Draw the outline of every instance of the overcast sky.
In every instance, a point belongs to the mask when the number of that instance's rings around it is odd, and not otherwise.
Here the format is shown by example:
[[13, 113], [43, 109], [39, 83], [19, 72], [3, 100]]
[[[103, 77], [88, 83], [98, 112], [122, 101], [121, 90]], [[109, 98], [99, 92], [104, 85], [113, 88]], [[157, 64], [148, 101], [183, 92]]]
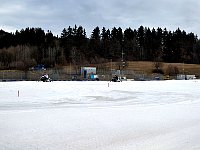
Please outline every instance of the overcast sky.
[[0, 0], [0, 29], [10, 32], [14, 32], [23, 28], [30, 27], [40, 27], [46, 31], [51, 30], [53, 34], [59, 36], [64, 28], [68, 28], [68, 26], [80, 25], [85, 28], [88, 36], [90, 36], [93, 29], [98, 26], [102, 29], [104, 27], [111, 30], [114, 27], [120, 27], [124, 30], [129, 27], [133, 29], [138, 29], [141, 25], [145, 27], [150, 27], [150, 29], [160, 27], [164, 29], [166, 26], [167, 30], [174, 31], [179, 27], [182, 30], [184, 30], [188, 33], [192, 32], [200, 36], [200, 0]]

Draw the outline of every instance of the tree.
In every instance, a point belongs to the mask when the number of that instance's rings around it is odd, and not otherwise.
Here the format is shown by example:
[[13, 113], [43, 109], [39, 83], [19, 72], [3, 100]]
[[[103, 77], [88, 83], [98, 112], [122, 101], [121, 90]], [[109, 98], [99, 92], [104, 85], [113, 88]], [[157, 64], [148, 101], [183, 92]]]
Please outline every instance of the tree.
[[144, 43], [144, 49], [145, 49], [147, 54], [147, 58], [146, 59], [150, 61], [152, 61], [154, 57], [153, 56], [154, 47], [153, 46], [153, 35], [150, 29], [149, 28], [145, 28], [145, 32]]
[[109, 53], [113, 60], [119, 60], [117, 59], [121, 58], [121, 38], [120, 36], [121, 32], [120, 34], [117, 28], [116, 30], [115, 26], [111, 31], [110, 46]]
[[10, 53], [5, 50], [1, 50], [0, 53], [0, 63], [7, 68], [10, 68], [10, 65], [13, 60], [13, 56], [12, 53]]
[[137, 32], [137, 37], [139, 49], [139, 53], [138, 51], [139, 55], [139, 59], [141, 60], [145, 60], [146, 58], [146, 53], [144, 47], [144, 42], [145, 38], [144, 27], [142, 26], [140, 26]]
[[200, 40], [197, 40], [197, 41], [194, 46], [194, 48], [192, 54], [193, 62], [199, 64], [200, 62]]
[[93, 31], [91, 35], [91, 37], [89, 41], [89, 45], [87, 46], [89, 46], [89, 50], [86, 57], [89, 58], [90, 63], [92, 60], [93, 62], [91, 63], [94, 63], [95, 56], [102, 56], [101, 48], [100, 37], [100, 30], [98, 26], [93, 30]]
[[70, 56], [70, 52], [74, 44], [74, 36], [73, 29], [69, 26], [67, 30], [65, 29], [67, 28], [64, 28], [61, 34], [60, 42], [60, 46], [62, 47], [63, 52], [60, 53], [63, 54], [64, 54], [66, 60], [69, 60]]
[[[114, 27], [110, 30], [103, 27], [101, 31], [98, 26], [93, 31], [90, 37], [87, 38], [85, 30], [82, 26], [77, 26], [76, 23], [73, 27], [64, 28], [59, 38], [54, 36], [49, 29], [46, 34], [43, 29], [39, 28], [28, 27], [24, 29], [18, 30], [14, 33], [10, 33], [0, 30], [0, 51], [2, 54], [0, 62], [8, 67], [18, 66], [12, 64], [22, 64], [44, 63], [49, 66], [53, 66], [57, 63], [64, 65], [67, 63], [72, 63], [90, 62], [92, 63], [106, 61], [112, 59], [112, 61], [121, 61], [123, 53], [123, 60], [148, 60], [152, 61], [159, 59], [160, 61], [171, 62], [199, 63], [200, 54], [199, 49], [200, 45], [197, 37], [192, 33], [187, 34], [184, 30], [178, 29], [174, 31], [169, 31], [165, 28], [164, 30], [159, 27], [155, 30], [154, 27], [151, 31], [148, 27], [141, 26], [137, 29], [128, 28], [123, 32], [120, 26], [119, 28]], [[10, 54], [12, 59], [8, 59]]]
[[137, 51], [138, 49], [137, 34], [137, 31], [135, 30], [130, 29], [132, 28], [127, 28], [124, 32], [124, 52], [127, 60], [136, 60], [138, 57]]
[[110, 30], [109, 29], [107, 30], [106, 31], [105, 27], [102, 28], [101, 37], [101, 53], [103, 58], [108, 59], [112, 59], [112, 58], [109, 52], [110, 46]]

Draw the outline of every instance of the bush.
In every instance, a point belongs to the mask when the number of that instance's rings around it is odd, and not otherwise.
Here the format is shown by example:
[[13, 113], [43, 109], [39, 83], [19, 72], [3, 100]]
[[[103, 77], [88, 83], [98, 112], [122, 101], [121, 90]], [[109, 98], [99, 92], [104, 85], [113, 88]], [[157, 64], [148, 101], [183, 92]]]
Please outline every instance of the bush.
[[161, 69], [155, 69], [151, 72], [153, 73], [164, 74], [163, 70]]
[[179, 70], [177, 66], [175, 66], [169, 65], [166, 71], [166, 75], [167, 74], [171, 76], [174, 76], [178, 74], [179, 74]]

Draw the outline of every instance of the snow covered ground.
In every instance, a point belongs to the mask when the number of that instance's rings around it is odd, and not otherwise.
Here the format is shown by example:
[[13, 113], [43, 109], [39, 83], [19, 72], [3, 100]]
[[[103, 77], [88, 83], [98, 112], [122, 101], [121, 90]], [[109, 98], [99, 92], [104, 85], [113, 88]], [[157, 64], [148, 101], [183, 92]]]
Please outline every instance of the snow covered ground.
[[172, 80], [170, 81], [127, 81], [118, 83], [102, 81], [82, 81], [78, 82], [74, 81], [38, 82], [29, 81], [13, 82], [0, 82], [0, 149], [3, 150], [200, 150], [200, 80], [186, 80], [178, 81]]

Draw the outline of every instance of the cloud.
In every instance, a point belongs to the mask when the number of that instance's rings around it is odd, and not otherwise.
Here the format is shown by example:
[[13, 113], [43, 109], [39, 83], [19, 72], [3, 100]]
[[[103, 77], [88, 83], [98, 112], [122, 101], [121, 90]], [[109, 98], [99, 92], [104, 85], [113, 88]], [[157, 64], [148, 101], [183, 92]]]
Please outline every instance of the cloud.
[[93, 29], [97, 26], [101, 27], [105, 27], [111, 29], [114, 27], [120, 27], [124, 29], [130, 27], [133, 29], [137, 29], [141, 25], [146, 27], [155, 28], [159, 27], [164, 28], [166, 27], [169, 30], [176, 30], [179, 26], [179, 28], [188, 32], [194, 32], [199, 35], [198, 27], [200, 24], [200, 18], [198, 15], [200, 12], [199, 8], [200, 2], [196, 0], [175, 0], [128, 0], [124, 1], [120, 0], [89, 0], [85, 1], [81, 0], [57, 0], [59, 1], [51, 0], [18, 0], [20, 1], [12, 0], [0, 0], [1, 5], [0, 14], [0, 28], [7, 27], [20, 30], [20, 29], [28, 27], [40, 27], [46, 30], [50, 30], [54, 33], [60, 35], [61, 31], [69, 26], [82, 25], [86, 30], [88, 35], [90, 35]]

